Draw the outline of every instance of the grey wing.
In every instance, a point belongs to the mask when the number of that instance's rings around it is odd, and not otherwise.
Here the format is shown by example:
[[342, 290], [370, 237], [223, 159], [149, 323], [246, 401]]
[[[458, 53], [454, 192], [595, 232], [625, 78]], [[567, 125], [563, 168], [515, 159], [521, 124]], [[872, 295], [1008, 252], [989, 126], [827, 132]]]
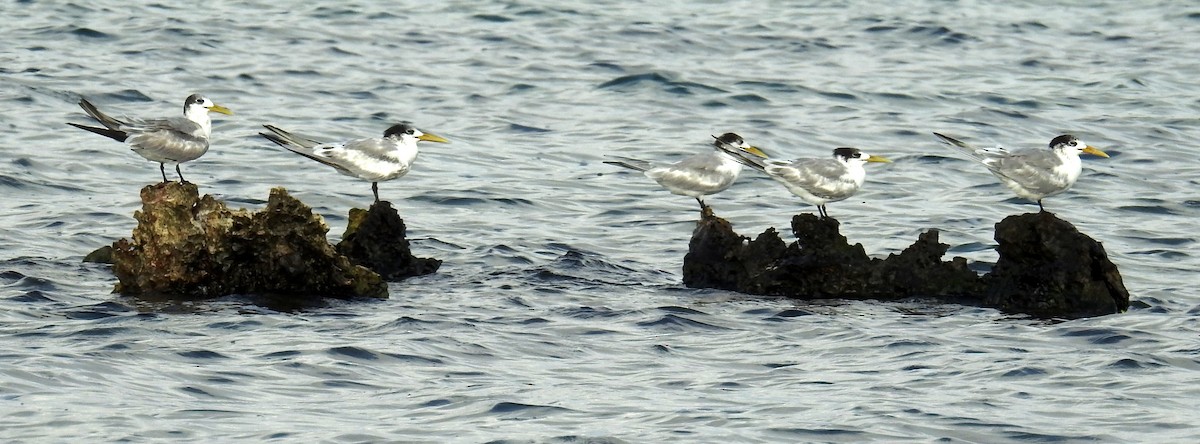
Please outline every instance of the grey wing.
[[315, 146], [307, 153], [297, 150], [293, 151], [352, 175], [350, 171], [381, 162], [395, 162], [388, 154], [393, 147], [391, 143], [383, 139], [374, 139], [357, 139], [342, 143], [326, 143]]
[[805, 159], [786, 164], [781, 162], [773, 162], [766, 166], [766, 171], [770, 176], [791, 186], [801, 188], [815, 196], [827, 199], [834, 199], [847, 197], [857, 190], [857, 185], [848, 179], [842, 179], [845, 169], [842, 164], [832, 159]]
[[691, 156], [673, 164], [651, 169], [646, 172], [647, 176], [665, 185], [670, 184], [697, 190], [718, 191], [728, 186], [734, 177], [730, 177], [720, 172], [719, 168], [722, 164], [721, 160], [712, 153], [705, 153]]
[[200, 125], [185, 118], [180, 117], [165, 119], [131, 119], [124, 123], [120, 129], [132, 135], [145, 134], [160, 138], [176, 138], [186, 140], [207, 142], [207, 138], [204, 134]]
[[204, 154], [209, 146], [209, 141], [199, 125], [185, 118], [176, 119], [132, 120], [120, 128], [129, 134], [127, 141], [132, 148], [151, 160], [164, 161], [185, 161], [192, 160]]
[[700, 171], [714, 170], [722, 164], [721, 160], [716, 156], [715, 152], [696, 154], [683, 159], [670, 166], [672, 169]]
[[295, 153], [334, 168], [343, 173], [349, 174], [349, 169], [342, 165], [344, 157], [339, 154], [343, 151], [344, 143], [324, 143], [309, 147], [304, 147], [286, 146], [284, 147]]
[[1062, 185], [1061, 180], [1057, 178], [1053, 168], [1059, 161], [1052, 151], [1042, 150], [1030, 150], [1010, 153], [987, 159], [983, 162], [993, 174], [1011, 180], [1036, 193], [1048, 193], [1059, 191]]
[[[340, 149], [334, 149], [328, 150], [328, 157], [340, 160], [368, 159], [373, 160], [388, 160], [389, 154], [393, 151], [395, 147], [393, 143], [381, 138], [366, 138], [348, 141], [343, 144], [337, 145]], [[314, 150], [321, 148], [319, 145]]]

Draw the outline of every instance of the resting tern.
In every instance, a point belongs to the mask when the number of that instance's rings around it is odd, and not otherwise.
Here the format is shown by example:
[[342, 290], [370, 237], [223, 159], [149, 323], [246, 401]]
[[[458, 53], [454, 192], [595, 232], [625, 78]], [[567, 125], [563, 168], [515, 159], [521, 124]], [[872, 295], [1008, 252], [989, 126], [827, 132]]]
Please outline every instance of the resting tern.
[[380, 202], [377, 182], [395, 179], [407, 174], [418, 155], [418, 141], [448, 143], [448, 140], [436, 135], [422, 132], [408, 123], [401, 123], [389, 127], [380, 138], [364, 138], [341, 142], [321, 142], [297, 136], [272, 125], [263, 125], [272, 133], [258, 133], [263, 137], [295, 153], [332, 167], [342, 174], [370, 181], [376, 202]]
[[858, 192], [865, 180], [866, 171], [863, 165], [868, 162], [891, 163], [887, 158], [867, 154], [856, 148], [840, 147], [833, 150], [832, 158], [809, 158], [792, 160], [761, 159], [739, 154], [738, 159], [748, 166], [765, 173], [770, 177], [783, 185], [792, 193], [806, 202], [817, 206], [820, 218], [829, 218], [825, 204], [846, 199]]
[[710, 152], [693, 155], [670, 165], [655, 166], [643, 160], [617, 156], [611, 156], [617, 160], [603, 162], [641, 172], [674, 194], [694, 197], [701, 206], [702, 216], [712, 215], [711, 209], [704, 201], [702, 197], [720, 192], [730, 187], [738, 176], [742, 168], [736, 155], [730, 153], [734, 150], [765, 158], [766, 154], [759, 149], [746, 143], [741, 136], [734, 133], [726, 133], [720, 136], [714, 136], [713, 148]]
[[1076, 182], [1082, 171], [1082, 164], [1079, 154], [1084, 153], [1107, 158], [1108, 154], [1084, 143], [1072, 135], [1061, 135], [1052, 139], [1049, 144], [1049, 149], [1028, 149], [1009, 151], [1002, 148], [988, 149], [975, 148], [959, 140], [935, 132], [933, 134], [943, 142], [986, 166], [992, 174], [998, 178], [1019, 197], [1036, 201], [1041, 212], [1045, 212], [1042, 202], [1043, 198], [1059, 194], [1067, 190]]
[[148, 119], [125, 118], [124, 120], [114, 118], [99, 111], [94, 104], [83, 98], [78, 104], [91, 117], [103, 125], [103, 128], [70, 123], [67, 124], [128, 144], [134, 152], [151, 161], [160, 163], [160, 171], [163, 177], [163, 183], [167, 182], [165, 171], [165, 163], [174, 163], [182, 184], [186, 182], [180, 171], [179, 164], [199, 158], [206, 153], [210, 145], [211, 126], [210, 111], [229, 115], [233, 115], [231, 111], [198, 94], [192, 94], [184, 101], [184, 117]]

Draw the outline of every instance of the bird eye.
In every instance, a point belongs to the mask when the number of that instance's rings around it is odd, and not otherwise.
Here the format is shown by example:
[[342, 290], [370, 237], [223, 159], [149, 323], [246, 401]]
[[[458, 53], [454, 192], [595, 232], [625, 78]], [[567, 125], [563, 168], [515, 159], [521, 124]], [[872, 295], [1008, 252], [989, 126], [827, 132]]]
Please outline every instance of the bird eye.
[[415, 134], [415, 130], [410, 128], [405, 132], [410, 135], [414, 135]]

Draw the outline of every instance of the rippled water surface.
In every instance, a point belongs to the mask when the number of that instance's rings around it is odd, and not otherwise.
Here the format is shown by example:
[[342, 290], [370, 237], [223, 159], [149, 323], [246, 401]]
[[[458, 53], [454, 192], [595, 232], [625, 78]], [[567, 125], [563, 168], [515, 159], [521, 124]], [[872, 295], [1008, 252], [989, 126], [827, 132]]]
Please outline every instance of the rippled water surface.
[[[1198, 187], [1200, 7], [1184, 2], [918, 2], [580, 2], [311, 2], [301, 7], [270, 2], [51, 2], [27, 0], [0, 4], [0, 338], [0, 438], [8, 442], [192, 441], [400, 442], [1193, 442], [1200, 438], [1200, 300], [1196, 292]], [[803, 303], [682, 287], [680, 269], [697, 213], [693, 199], [669, 194], [647, 179], [601, 163], [607, 153], [667, 162], [704, 149], [711, 135], [733, 130], [779, 157], [824, 156], [835, 146], [856, 146], [896, 161], [872, 167], [861, 194], [828, 207], [847, 235], [876, 256], [900, 250], [926, 228], [939, 227], [953, 254], [984, 262], [995, 260], [991, 227], [1005, 216], [1037, 209], [1014, 197], [979, 166], [953, 156], [928, 134], [941, 131], [983, 146], [1038, 146], [1067, 131], [1113, 156], [1089, 159], [1075, 189], [1046, 200], [1046, 206], [1104, 244], [1136, 302], [1128, 314], [1056, 323], [1003, 315], [992, 310], [923, 303]], [[272, 186], [283, 186], [324, 216], [336, 241], [350, 208], [370, 203], [370, 185], [274, 147], [256, 135], [263, 122], [327, 139], [372, 136], [405, 119], [454, 142], [425, 148], [412, 174], [379, 187], [405, 217], [416, 254], [445, 260], [439, 273], [392, 284], [389, 301], [336, 303], [302, 312], [278, 312], [233, 297], [208, 303], [168, 304], [111, 295], [114, 278], [104, 266], [80, 263], [85, 253], [131, 233], [140, 187], [160, 180], [156, 167], [114, 142], [64, 125], [86, 119], [75, 103], [84, 95], [116, 115], [171, 116], [190, 92], [202, 92], [237, 113], [215, 119], [213, 150], [183, 167], [189, 180], [237, 207], [260, 208]], [[744, 235], [787, 225], [791, 215], [814, 210], [768, 179], [747, 172], [737, 185], [708, 201]]]

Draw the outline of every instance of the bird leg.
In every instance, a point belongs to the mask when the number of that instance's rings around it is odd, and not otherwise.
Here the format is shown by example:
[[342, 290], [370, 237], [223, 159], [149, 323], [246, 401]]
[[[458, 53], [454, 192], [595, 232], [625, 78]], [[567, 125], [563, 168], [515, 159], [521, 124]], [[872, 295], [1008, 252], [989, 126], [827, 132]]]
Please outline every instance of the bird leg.
[[829, 217], [825, 205], [820, 205], [818, 206], [819, 214], [820, 218], [824, 219]]
[[375, 201], [376, 204], [380, 201], [379, 197], [378, 192], [377, 182], [372, 182], [372, 191], [374, 195]]
[[165, 174], [165, 165], [162, 163], [160, 163], [160, 171], [162, 175], [163, 179], [163, 183], [167, 183], [168, 181]]
[[711, 208], [705, 204], [703, 200], [697, 197], [696, 199], [701, 207], [701, 214], [702, 218], [710, 218], [714, 216], [714, 214]]
[[176, 163], [176, 170], [178, 175], [180, 179], [180, 183], [183, 184], [189, 183], [183, 177], [181, 172], [180, 165]]
[[1039, 199], [1037, 202], [1039, 206], [1039, 212], [1044, 213], [1046, 212], [1042, 204], [1042, 201]]

